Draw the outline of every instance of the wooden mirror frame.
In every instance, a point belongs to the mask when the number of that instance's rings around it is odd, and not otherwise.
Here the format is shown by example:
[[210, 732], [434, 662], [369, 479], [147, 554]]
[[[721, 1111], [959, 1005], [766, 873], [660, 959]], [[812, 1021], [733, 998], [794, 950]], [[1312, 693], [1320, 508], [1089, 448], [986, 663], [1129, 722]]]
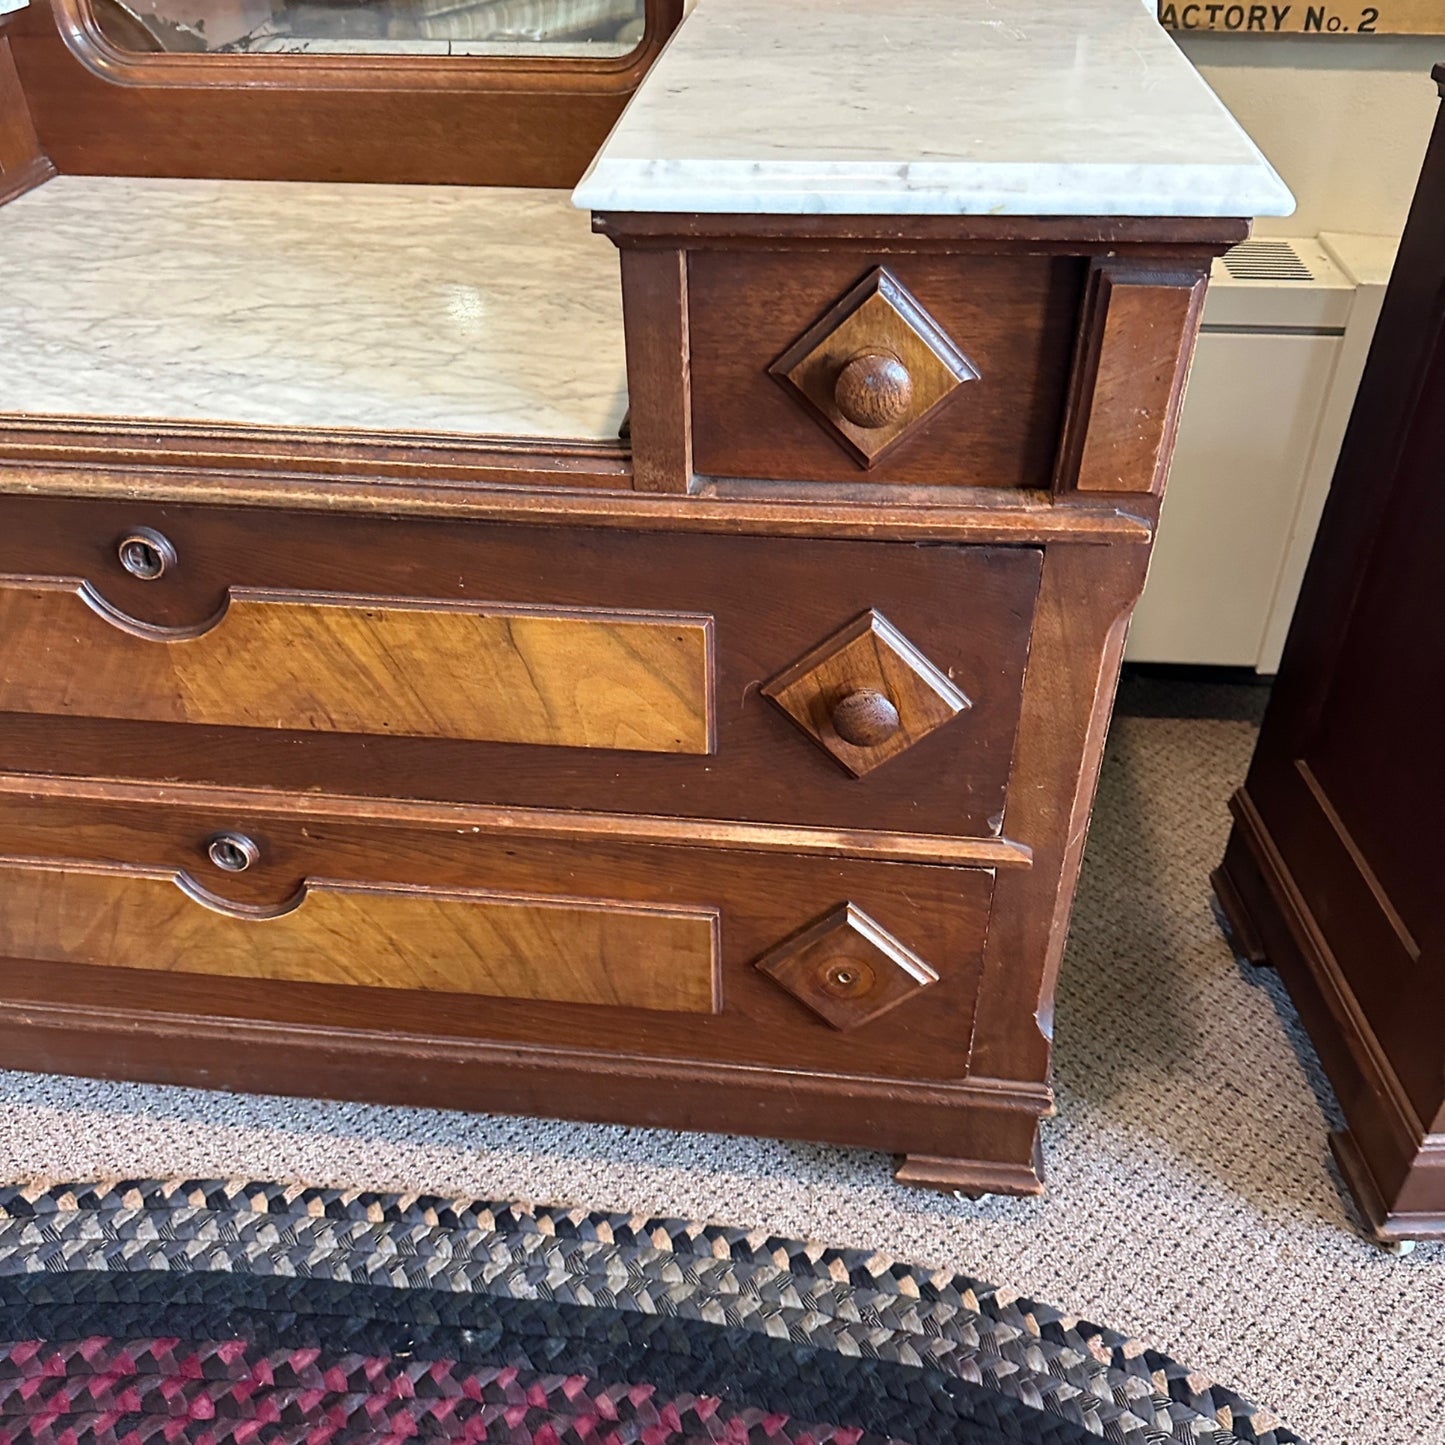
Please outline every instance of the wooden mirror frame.
[[101, 31], [90, 0], [32, 0], [29, 8], [11, 17], [6, 31], [42, 148], [61, 173], [407, 183], [564, 187], [574, 185], [682, 15], [683, 0], [646, 0], [644, 38], [630, 54], [607, 58], [468, 56], [146, 54], [125, 51]]

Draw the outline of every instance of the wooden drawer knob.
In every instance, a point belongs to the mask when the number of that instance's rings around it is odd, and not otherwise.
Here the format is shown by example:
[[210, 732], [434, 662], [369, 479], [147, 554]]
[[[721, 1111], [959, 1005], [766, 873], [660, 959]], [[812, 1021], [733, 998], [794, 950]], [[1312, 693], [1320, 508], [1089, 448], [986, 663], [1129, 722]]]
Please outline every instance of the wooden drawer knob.
[[117, 555], [123, 569], [130, 575], [140, 580], [157, 580], [176, 564], [177, 556], [175, 549], [168, 539], [154, 529], [141, 527], [126, 535], [118, 544]]
[[882, 744], [896, 733], [900, 725], [899, 713], [890, 699], [882, 693], [871, 689], [861, 689], [847, 694], [833, 708], [831, 718], [834, 730], [843, 741], [857, 747], [870, 748]]
[[835, 381], [834, 398], [838, 410], [845, 419], [859, 427], [872, 430], [887, 426], [905, 416], [912, 406], [914, 392], [913, 381], [906, 366], [898, 357], [886, 352], [866, 352], [855, 357], [843, 366]]
[[223, 871], [230, 873], [244, 872], [259, 860], [261, 850], [252, 839], [241, 833], [229, 832], [216, 835], [211, 839], [207, 847], [207, 855], [212, 864]]

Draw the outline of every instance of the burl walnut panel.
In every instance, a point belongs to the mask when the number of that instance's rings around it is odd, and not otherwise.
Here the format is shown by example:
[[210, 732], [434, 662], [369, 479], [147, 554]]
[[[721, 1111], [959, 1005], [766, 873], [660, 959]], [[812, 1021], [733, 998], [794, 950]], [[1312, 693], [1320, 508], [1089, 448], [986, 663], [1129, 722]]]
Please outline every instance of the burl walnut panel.
[[[1042, 489], [1051, 481], [1087, 264], [1078, 257], [899, 255], [797, 250], [696, 251], [688, 255], [688, 290], [694, 468], [703, 475]], [[979, 374], [939, 399], [928, 393], [929, 409], [872, 461], [786, 378], [769, 371], [881, 265]], [[875, 348], [866, 335], [849, 333], [861, 354]], [[897, 346], [892, 330], [875, 338], [876, 346]]]
[[0, 863], [0, 956], [150, 971], [538, 1000], [698, 1013], [715, 1011], [715, 913], [704, 909], [639, 908], [597, 902], [501, 896], [480, 890], [387, 889], [313, 879], [295, 901], [278, 912], [250, 916], [209, 906], [190, 879], [116, 866], [42, 865], [7, 859]]
[[[442, 604], [436, 627], [472, 626], [471, 615], [491, 607], [711, 616], [716, 656], [716, 748], [712, 755], [616, 752], [499, 742], [88, 716], [98, 682], [125, 688], [122, 672], [52, 630], [50, 641], [86, 670], [62, 678], [10, 641], [11, 662], [28, 685], [52, 690], [52, 712], [23, 712], [39, 705], [0, 680], [0, 769], [426, 799], [988, 837], [1000, 830], [1042, 559], [1041, 549], [628, 532], [615, 530], [0, 496], [0, 573], [74, 586], [83, 578], [106, 605], [151, 628], [204, 629], [234, 595], [289, 591], [373, 598], [372, 607]], [[852, 777], [762, 693], [763, 686], [857, 618], [876, 609], [972, 703], [965, 711], [862, 779]], [[400, 700], [409, 684], [440, 694], [454, 680], [489, 718], [512, 707], [541, 724], [528, 683], [487, 698], [487, 677], [470, 678], [466, 658], [434, 657], [438, 684], [405, 669], [381, 696]], [[166, 668], [165, 657], [209, 642], [167, 644], [118, 632], [62, 591], [54, 601], [74, 611], [84, 632], [144, 667]], [[117, 544], [143, 526], [166, 537], [177, 560], [153, 581], [129, 574], [118, 559]], [[598, 694], [610, 698], [620, 678], [650, 679], [652, 665], [613, 650]], [[309, 695], [319, 685], [310, 648], [285, 671]], [[175, 716], [149, 685], [172, 681], [165, 670], [134, 694], [135, 707]], [[210, 635], [220, 644], [235, 618], [224, 617]], [[254, 694], [265, 683], [243, 677], [238, 685]], [[669, 719], [688, 712], [669, 699]]]
[[221, 613], [199, 631], [138, 628], [84, 588], [0, 576], [0, 706], [12, 711], [273, 729], [441, 738], [692, 754], [707, 753], [711, 744], [711, 639], [709, 618], [573, 611], [568, 613], [428, 600], [409, 604], [377, 597], [232, 589]]
[[[723, 1060], [868, 1077], [956, 1079], [966, 1075], [981, 958], [995, 878], [989, 870], [735, 850], [523, 835], [509, 829], [392, 817], [318, 799], [299, 817], [284, 796], [144, 801], [98, 783], [75, 797], [13, 777], [0, 780], [0, 827], [9, 865], [39, 863], [58, 883], [2, 871], [0, 1000], [37, 981], [49, 998], [157, 1011], [587, 1050], [591, 1054], [693, 1061], [702, 1069]], [[926, 994], [840, 1036], [837, 1030], [754, 965], [830, 908], [857, 907], [939, 975]], [[217, 837], [247, 839], [254, 862], [228, 872], [210, 858]], [[177, 971], [193, 941], [210, 972]], [[230, 964], [221, 951], [226, 940], [239, 952]]]

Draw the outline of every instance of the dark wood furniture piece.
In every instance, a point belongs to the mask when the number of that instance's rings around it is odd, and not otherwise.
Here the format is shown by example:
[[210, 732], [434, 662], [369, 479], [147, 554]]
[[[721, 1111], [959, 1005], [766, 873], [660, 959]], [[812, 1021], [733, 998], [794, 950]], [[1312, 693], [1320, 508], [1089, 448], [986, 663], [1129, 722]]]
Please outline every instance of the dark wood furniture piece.
[[[972, 1192], [1039, 1190], [1038, 1121], [1048, 1110], [1052, 1000], [1128, 618], [1143, 581], [1211, 257], [1248, 233], [1242, 216], [888, 214], [608, 212], [595, 221], [619, 252], [631, 441], [271, 424], [153, 415], [17, 414], [0, 418], [0, 1061], [7, 1066], [839, 1141], [897, 1153], [900, 1180]], [[139, 175], [571, 184], [679, 11], [654, 2], [642, 50], [598, 71], [350, 67], [158, 54], [117, 59], [81, 0], [55, 0], [13, 20], [0, 45], [0, 179], [13, 194], [58, 170]], [[1239, 133], [1133, 0], [1089, 0], [1123, 36], [1131, 76], [1146, 51], [1165, 72], [1149, 96], [1195, 107], [1209, 135]], [[492, 303], [481, 253], [447, 315], [476, 338]], [[1283, 191], [1242, 139], [1233, 164]], [[204, 287], [198, 297], [228, 338], [237, 322]], [[134, 382], [107, 352], [108, 385]], [[97, 393], [77, 374], [74, 411]]]
[[1234, 830], [1214, 884], [1243, 953], [1279, 968], [1325, 1065], [1349, 1126], [1331, 1139], [1343, 1174], [1369, 1226], [1383, 1239], [1445, 1236], [1445, 848], [1437, 817], [1445, 797], [1445, 657], [1439, 622], [1445, 599], [1438, 549], [1445, 532], [1439, 461], [1445, 449], [1445, 120], [1439, 120], [1431, 141], [1247, 783], [1233, 799]]

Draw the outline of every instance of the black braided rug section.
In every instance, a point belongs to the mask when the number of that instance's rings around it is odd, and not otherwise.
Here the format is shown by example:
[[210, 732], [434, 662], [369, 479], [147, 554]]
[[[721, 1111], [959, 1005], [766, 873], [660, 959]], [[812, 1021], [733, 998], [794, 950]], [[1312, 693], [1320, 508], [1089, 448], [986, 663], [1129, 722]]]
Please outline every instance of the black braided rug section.
[[1127, 1338], [969, 1278], [726, 1226], [550, 1207], [247, 1182], [170, 1180], [0, 1187], [0, 1444], [77, 1445], [344, 1445], [348, 1442], [458, 1441], [534, 1445], [1070, 1445], [1101, 1439], [1123, 1445], [1298, 1445], [1299, 1438], [1241, 1398]]

